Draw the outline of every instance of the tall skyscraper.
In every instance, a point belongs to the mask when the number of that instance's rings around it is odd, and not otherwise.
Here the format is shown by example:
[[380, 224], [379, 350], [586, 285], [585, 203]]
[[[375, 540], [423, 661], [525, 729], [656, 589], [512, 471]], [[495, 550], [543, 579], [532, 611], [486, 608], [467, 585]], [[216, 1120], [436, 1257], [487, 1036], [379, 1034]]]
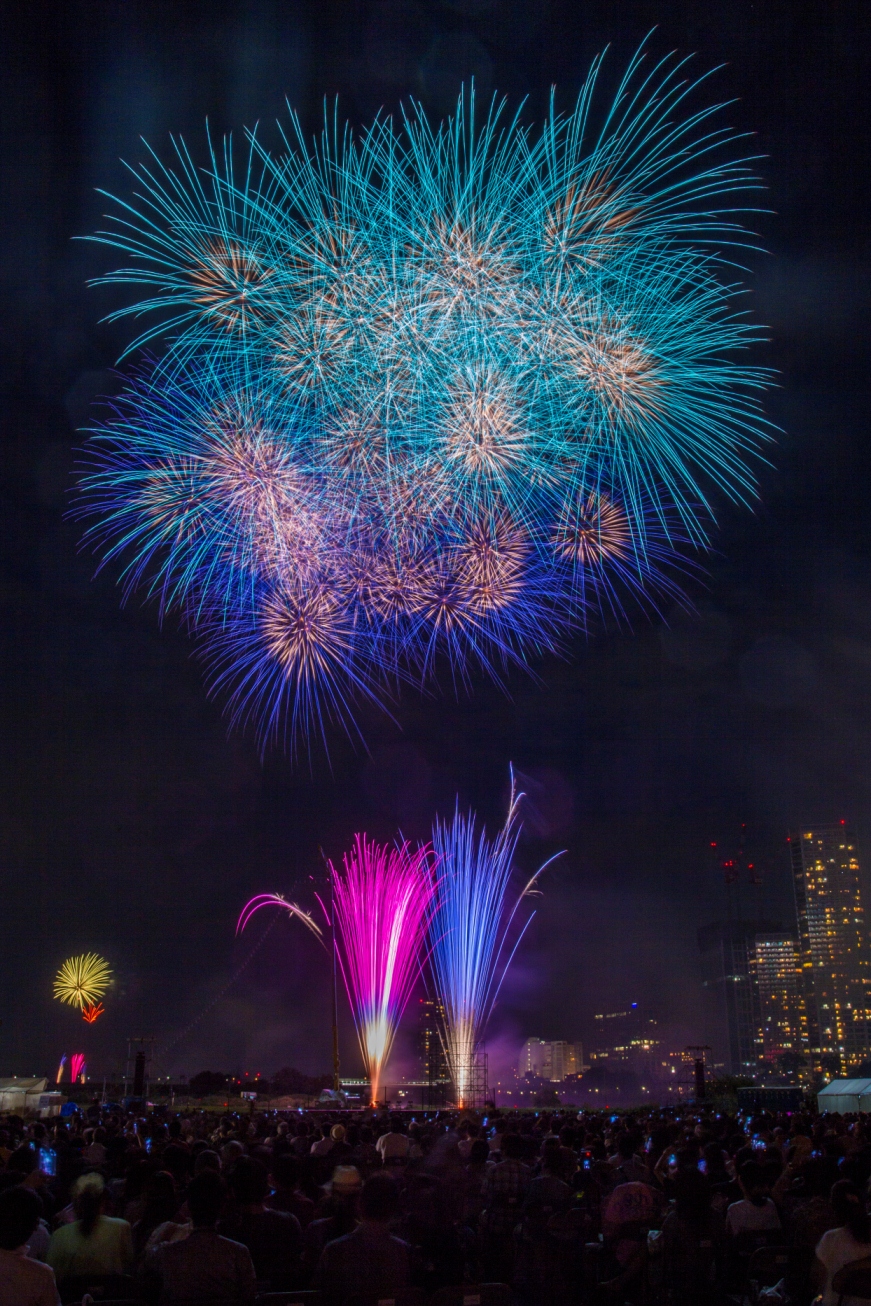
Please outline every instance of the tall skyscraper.
[[855, 832], [843, 823], [804, 827], [790, 836], [793, 878], [798, 925], [799, 975], [805, 1014], [807, 1047], [815, 1068], [820, 1068], [822, 1057], [837, 1057], [842, 1070], [868, 1057], [871, 1026], [871, 969], [860, 887], [858, 855]]
[[762, 933], [755, 935], [755, 973], [759, 999], [759, 1015], [762, 1044], [761, 1051], [765, 1067], [776, 1070], [782, 1057], [788, 1053], [799, 1054], [804, 1051], [802, 1032], [804, 1012], [799, 987], [797, 940], [789, 933]]
[[706, 1012], [706, 1041], [712, 1048], [714, 1065], [721, 1059], [726, 1072], [733, 1075], [755, 1076], [764, 1049], [760, 995], [756, 977], [756, 938], [776, 932], [776, 925], [765, 921], [732, 920], [716, 922], [698, 929]]
[[443, 1004], [437, 999], [420, 999], [418, 1021], [418, 1050], [422, 1064], [423, 1078], [432, 1083], [448, 1080], [449, 1075], [443, 1040], [444, 1020], [445, 1014]]

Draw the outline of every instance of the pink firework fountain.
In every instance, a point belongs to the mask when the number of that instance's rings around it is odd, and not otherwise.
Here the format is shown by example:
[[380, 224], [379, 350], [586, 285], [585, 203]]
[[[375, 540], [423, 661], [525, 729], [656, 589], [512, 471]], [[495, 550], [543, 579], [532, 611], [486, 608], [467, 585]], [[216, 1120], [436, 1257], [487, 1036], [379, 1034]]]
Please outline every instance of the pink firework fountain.
[[433, 855], [428, 847], [413, 850], [406, 844], [383, 848], [359, 834], [339, 871], [330, 863], [339, 962], [353, 1013], [362, 1056], [370, 1082], [371, 1104], [376, 1105], [383, 1069], [390, 1053], [396, 1029], [420, 969], [421, 950], [427, 927], [434, 886]]

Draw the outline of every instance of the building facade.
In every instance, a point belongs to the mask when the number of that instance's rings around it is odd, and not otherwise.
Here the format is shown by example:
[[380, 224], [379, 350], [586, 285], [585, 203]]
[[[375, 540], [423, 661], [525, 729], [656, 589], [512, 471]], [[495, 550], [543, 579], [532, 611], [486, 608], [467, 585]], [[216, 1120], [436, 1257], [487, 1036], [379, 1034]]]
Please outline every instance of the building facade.
[[418, 1007], [418, 1029], [417, 1044], [423, 1079], [432, 1083], [446, 1081], [449, 1077], [448, 1066], [443, 1043], [445, 1014], [443, 1004], [437, 999], [420, 999]]
[[776, 924], [764, 921], [733, 920], [715, 922], [698, 930], [706, 1021], [705, 1040], [714, 1050], [714, 1064], [721, 1062], [727, 1075], [754, 1076], [764, 1055], [761, 1002], [756, 973], [756, 939], [776, 933]]
[[593, 1050], [590, 1059], [599, 1062], [607, 1061], [612, 1066], [621, 1065], [639, 1068], [648, 1061], [660, 1044], [656, 1019], [645, 1013], [638, 1002], [631, 1002], [616, 1011], [594, 1014]]
[[844, 823], [808, 826], [790, 834], [793, 881], [798, 929], [798, 964], [800, 993], [804, 1009], [803, 1037], [814, 1069], [842, 1069], [868, 1058], [871, 1019], [871, 972], [860, 884], [860, 872], [855, 832]]
[[581, 1074], [583, 1067], [583, 1052], [581, 1044], [561, 1040], [549, 1041], [538, 1038], [531, 1038], [526, 1040], [521, 1051], [518, 1072], [519, 1078], [531, 1077], [544, 1079], [556, 1083], [564, 1082], [567, 1077]]
[[800, 1057], [805, 1051], [803, 1032], [805, 1021], [804, 1007], [800, 995], [797, 940], [789, 933], [778, 932], [766, 934], [756, 933], [754, 952], [756, 984], [758, 989], [762, 1068], [785, 1068], [787, 1054]]

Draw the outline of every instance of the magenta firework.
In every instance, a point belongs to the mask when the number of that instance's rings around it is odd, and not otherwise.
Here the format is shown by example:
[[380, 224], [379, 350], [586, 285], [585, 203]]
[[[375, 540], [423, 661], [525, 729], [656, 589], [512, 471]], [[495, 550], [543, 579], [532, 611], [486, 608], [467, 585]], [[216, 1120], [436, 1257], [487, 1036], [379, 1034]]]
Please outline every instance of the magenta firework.
[[414, 850], [406, 843], [390, 847], [379, 845], [358, 834], [351, 852], [344, 857], [341, 869], [332, 866], [335, 924], [341, 968], [355, 1022], [361, 1052], [369, 1079], [372, 1104], [376, 1104], [382, 1072], [391, 1049], [396, 1029], [420, 970], [421, 954], [434, 887], [433, 856], [428, 846]]

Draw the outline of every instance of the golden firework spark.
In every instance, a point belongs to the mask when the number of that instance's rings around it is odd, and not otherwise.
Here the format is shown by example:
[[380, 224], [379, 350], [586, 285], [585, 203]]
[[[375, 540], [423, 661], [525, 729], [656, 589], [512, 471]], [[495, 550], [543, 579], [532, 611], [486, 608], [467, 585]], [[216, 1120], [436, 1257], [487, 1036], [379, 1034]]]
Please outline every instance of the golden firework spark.
[[107, 962], [94, 952], [70, 958], [62, 965], [55, 978], [54, 985], [54, 997], [61, 1002], [84, 1009], [96, 1003], [106, 991], [112, 979], [112, 972]]

